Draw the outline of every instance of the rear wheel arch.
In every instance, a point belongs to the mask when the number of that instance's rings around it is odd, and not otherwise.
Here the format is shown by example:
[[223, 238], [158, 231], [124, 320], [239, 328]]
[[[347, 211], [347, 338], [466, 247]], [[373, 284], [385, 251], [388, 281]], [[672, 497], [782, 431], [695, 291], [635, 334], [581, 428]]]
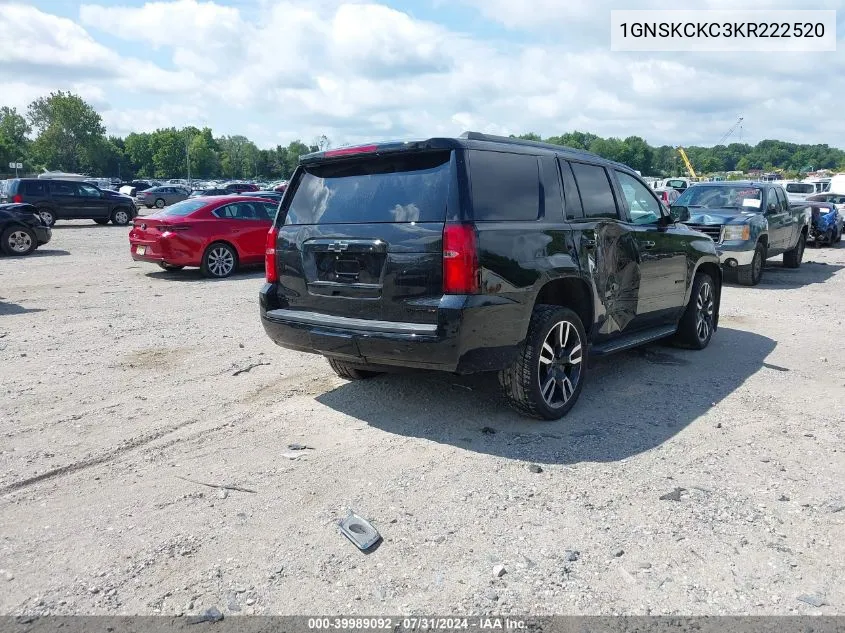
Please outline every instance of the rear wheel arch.
[[[200, 267], [203, 274], [217, 278], [223, 278], [231, 275], [238, 271], [240, 264], [240, 254], [235, 246], [230, 242], [226, 240], [213, 240], [204, 249], [200, 261]], [[214, 247], [224, 246], [231, 250], [234, 255], [234, 261], [231, 271], [222, 276], [215, 274], [209, 272], [208, 261], [209, 254]]]
[[215, 245], [222, 244], [227, 246], [231, 248], [235, 253], [239, 262], [242, 254], [236, 245], [232, 242], [228, 240], [224, 239], [216, 239], [208, 242], [203, 249], [203, 256]]
[[544, 284], [535, 298], [534, 307], [538, 305], [555, 305], [569, 308], [575, 312], [579, 317], [589, 338], [593, 323], [595, 310], [589, 285], [583, 278], [568, 276], [550, 280]]
[[[693, 283], [697, 274], [701, 272], [709, 275], [716, 285], [715, 292], [715, 312], [713, 324], [715, 329], [718, 328], [720, 302], [723, 282], [724, 272], [720, 265], [710, 261], [699, 264], [696, 269], [692, 277]], [[690, 288], [690, 295], [692, 288], [692, 282]]]

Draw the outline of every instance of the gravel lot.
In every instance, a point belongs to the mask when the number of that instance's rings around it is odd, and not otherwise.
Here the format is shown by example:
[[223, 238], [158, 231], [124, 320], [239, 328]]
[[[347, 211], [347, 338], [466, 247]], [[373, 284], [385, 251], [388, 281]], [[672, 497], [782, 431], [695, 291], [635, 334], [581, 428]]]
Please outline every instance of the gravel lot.
[[[255, 270], [224, 281], [205, 281], [195, 269], [172, 273], [130, 260], [126, 229], [83, 222], [59, 223], [51, 243], [28, 259], [0, 258], [0, 614], [189, 614], [216, 607], [225, 614], [403, 613], [600, 614], [845, 614], [845, 396], [845, 364], [839, 351], [845, 324], [845, 248], [808, 250], [803, 267], [793, 272], [772, 261], [759, 288], [726, 287], [720, 328], [707, 351], [692, 353], [661, 344], [594, 363], [580, 402], [567, 418], [554, 424], [527, 421], [503, 407], [494, 378], [412, 374], [350, 384], [336, 377], [322, 358], [281, 350], [267, 339], [258, 319], [257, 294], [264, 273]], [[386, 540], [366, 556], [338, 533], [335, 523], [350, 507], [371, 520]], [[250, 489], [224, 491], [185, 480]], [[314, 448], [291, 454], [289, 442]], [[682, 488], [677, 501], [660, 497]]]

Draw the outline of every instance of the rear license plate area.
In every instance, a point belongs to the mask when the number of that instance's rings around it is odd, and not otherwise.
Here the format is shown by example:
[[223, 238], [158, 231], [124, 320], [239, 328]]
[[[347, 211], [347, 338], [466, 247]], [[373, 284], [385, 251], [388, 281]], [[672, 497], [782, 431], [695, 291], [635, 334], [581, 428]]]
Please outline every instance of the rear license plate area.
[[144, 255], [146, 252], [146, 246], [137, 246], [136, 249], [136, 253], [139, 255]]
[[335, 356], [343, 356], [353, 358], [360, 358], [361, 354], [356, 341], [352, 335], [329, 333], [321, 331], [313, 331], [309, 333], [311, 347], [318, 352]]

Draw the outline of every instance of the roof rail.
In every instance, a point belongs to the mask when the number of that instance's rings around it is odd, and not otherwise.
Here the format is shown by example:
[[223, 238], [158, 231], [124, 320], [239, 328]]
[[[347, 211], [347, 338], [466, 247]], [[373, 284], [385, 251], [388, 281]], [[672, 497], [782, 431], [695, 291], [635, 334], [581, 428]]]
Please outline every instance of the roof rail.
[[614, 164], [620, 164], [613, 161], [603, 158], [597, 154], [588, 151], [565, 146], [548, 143], [482, 133], [470, 131], [464, 131], [459, 138], [470, 140], [484, 141], [523, 146], [541, 148], [556, 151], [565, 151], [569, 153], [592, 158], [598, 158]]

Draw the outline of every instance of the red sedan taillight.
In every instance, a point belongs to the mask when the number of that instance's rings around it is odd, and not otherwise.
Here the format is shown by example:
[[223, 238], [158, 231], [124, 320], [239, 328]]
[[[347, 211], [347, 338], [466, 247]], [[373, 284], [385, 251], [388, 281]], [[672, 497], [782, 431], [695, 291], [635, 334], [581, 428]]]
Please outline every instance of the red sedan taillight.
[[443, 293], [448, 294], [476, 294], [479, 289], [479, 270], [477, 246], [477, 240], [474, 226], [470, 224], [447, 224], [444, 229], [443, 236]]
[[23, 203], [23, 197], [19, 194], [17, 194], [13, 196], [12, 201], [14, 203]]
[[276, 261], [276, 246], [278, 238], [278, 229], [274, 227], [268, 231], [266, 238], [265, 251], [265, 278], [267, 283], [278, 283], [278, 273]]

